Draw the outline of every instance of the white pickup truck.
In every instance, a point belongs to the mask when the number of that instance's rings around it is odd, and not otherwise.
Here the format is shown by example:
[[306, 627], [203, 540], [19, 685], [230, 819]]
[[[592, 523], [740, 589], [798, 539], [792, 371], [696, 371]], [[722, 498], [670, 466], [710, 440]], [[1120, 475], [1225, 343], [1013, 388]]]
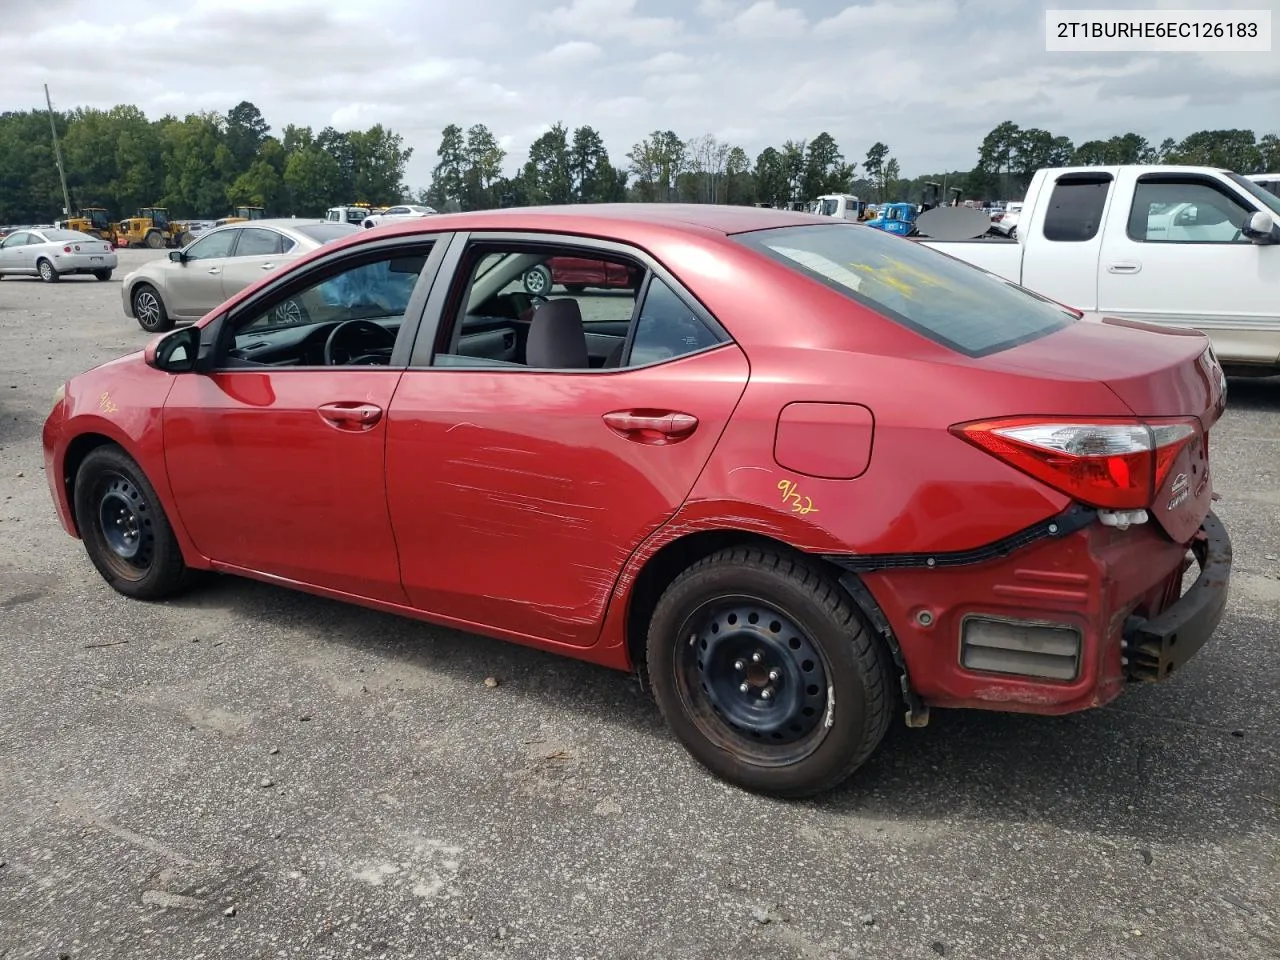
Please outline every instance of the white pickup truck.
[[923, 239], [919, 241], [1085, 313], [1200, 330], [1209, 336], [1220, 362], [1235, 375], [1280, 374], [1280, 198], [1244, 176], [1214, 168], [1154, 165], [1041, 169], [1035, 174], [1026, 194], [1015, 239], [987, 236], [966, 240]]

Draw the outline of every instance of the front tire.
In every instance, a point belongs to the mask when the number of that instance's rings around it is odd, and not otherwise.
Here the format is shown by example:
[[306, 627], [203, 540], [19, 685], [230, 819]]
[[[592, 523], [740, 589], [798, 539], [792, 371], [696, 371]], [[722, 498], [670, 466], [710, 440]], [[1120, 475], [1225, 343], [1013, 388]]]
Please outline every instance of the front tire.
[[75, 519], [91, 561], [110, 586], [122, 595], [141, 600], [158, 600], [178, 592], [187, 582], [188, 570], [170, 523], [152, 486], [137, 463], [119, 447], [110, 445], [93, 449], [82, 462], [76, 476], [74, 492]]
[[144, 283], [137, 286], [131, 295], [131, 299], [134, 315], [142, 329], [152, 333], [167, 331], [175, 325], [168, 315], [163, 300], [153, 286]]
[[681, 573], [663, 593], [651, 620], [647, 643], [648, 672], [658, 705], [678, 739], [698, 761], [720, 778], [750, 791], [785, 797], [806, 797], [837, 786], [867, 760], [886, 734], [892, 711], [892, 675], [887, 652], [849, 597], [829, 577], [804, 560], [770, 550], [738, 547], [717, 552]]
[[151, 249], [160, 249], [165, 247], [165, 240], [161, 233], [155, 229], [146, 234], [144, 241], [146, 246]]
[[37, 265], [38, 276], [46, 283], [57, 283], [60, 279], [60, 275], [49, 260], [42, 258]]
[[523, 285], [527, 293], [533, 296], [545, 296], [550, 290], [552, 286], [552, 277], [549, 269], [542, 264], [529, 269], [523, 276]]

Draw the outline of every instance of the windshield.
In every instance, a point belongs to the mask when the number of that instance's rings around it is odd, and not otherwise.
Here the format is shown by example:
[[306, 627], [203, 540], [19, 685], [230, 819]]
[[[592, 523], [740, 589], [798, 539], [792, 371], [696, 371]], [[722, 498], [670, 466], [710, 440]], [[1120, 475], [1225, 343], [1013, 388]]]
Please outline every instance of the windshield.
[[361, 231], [353, 224], [338, 222], [326, 222], [291, 227], [297, 232], [321, 244], [325, 244]]
[[1228, 177], [1235, 183], [1260, 202], [1279, 219], [1280, 217], [1280, 196], [1270, 193], [1259, 184], [1247, 178], [1235, 173], [1228, 173]]
[[820, 214], [826, 216], [835, 216], [838, 206], [838, 201], [832, 197], [821, 201]]
[[942, 345], [969, 356], [984, 356], [1054, 332], [1077, 320], [1069, 311], [973, 266], [912, 241], [851, 223], [838, 222], [828, 225], [771, 229], [737, 235], [733, 238], [784, 265]]

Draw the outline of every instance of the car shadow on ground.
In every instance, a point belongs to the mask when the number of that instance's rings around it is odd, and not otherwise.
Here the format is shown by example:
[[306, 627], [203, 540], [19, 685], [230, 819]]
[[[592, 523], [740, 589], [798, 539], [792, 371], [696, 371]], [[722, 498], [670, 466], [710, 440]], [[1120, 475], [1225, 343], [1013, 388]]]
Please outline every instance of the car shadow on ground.
[[[1178, 719], [1174, 706], [1161, 718], [1163, 690], [1146, 688], [1142, 714], [1111, 707], [1058, 718], [969, 711], [936, 711], [928, 728], [907, 730], [896, 714], [885, 743], [845, 785], [802, 805], [824, 814], [910, 823], [974, 820], [1007, 825], [1033, 824], [1155, 844], [1181, 839], [1218, 841], [1280, 826], [1280, 804], [1264, 735], [1219, 729]], [[232, 577], [214, 577], [174, 605], [232, 610], [275, 626], [299, 629], [363, 654], [394, 661], [397, 668], [432, 672], [466, 684], [480, 684], [486, 676], [498, 677], [509, 695], [535, 699], [551, 709], [569, 711], [590, 727], [622, 726], [655, 741], [654, 750], [670, 750], [674, 762], [691, 762], [668, 731], [651, 697], [641, 692], [635, 676], [540, 651]], [[1196, 683], [1193, 670], [1177, 682]]]
[[1266, 412], [1280, 411], [1280, 376], [1266, 378], [1229, 378], [1227, 394], [1229, 408], [1241, 408]]

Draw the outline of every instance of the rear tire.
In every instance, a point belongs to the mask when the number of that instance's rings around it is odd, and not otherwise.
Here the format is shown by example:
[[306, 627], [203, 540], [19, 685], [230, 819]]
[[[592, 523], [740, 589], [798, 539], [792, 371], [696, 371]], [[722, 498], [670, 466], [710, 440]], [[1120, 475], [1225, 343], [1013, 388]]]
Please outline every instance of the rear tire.
[[155, 288], [148, 284], [144, 283], [138, 285], [131, 294], [131, 301], [134, 315], [142, 329], [152, 333], [167, 331], [175, 325], [168, 315], [163, 301]]
[[648, 670], [656, 701], [673, 732], [694, 757], [719, 778], [751, 791], [785, 797], [803, 797], [822, 792], [842, 782], [867, 760], [886, 734], [893, 707], [892, 673], [887, 652], [841, 587], [808, 561], [771, 550], [738, 547], [721, 551], [689, 567], [672, 582], [655, 607], [647, 639]]
[[37, 270], [38, 274], [43, 281], [47, 283], [57, 283], [60, 279], [60, 275], [48, 259], [41, 258], [37, 264]]
[[565, 284], [565, 289], [571, 294], [575, 295], [580, 294], [585, 291], [586, 286], [582, 284]]
[[144, 244], [151, 249], [162, 249], [165, 245], [165, 240], [159, 231], [153, 230], [146, 234]]
[[109, 269], [103, 270], [94, 271], [93, 275], [97, 280], [103, 282], [108, 281], [112, 278], [113, 271]]
[[158, 600], [178, 592], [188, 581], [188, 570], [170, 524], [152, 485], [136, 462], [118, 446], [111, 445], [95, 448], [85, 457], [75, 477], [74, 502], [76, 521], [88, 554], [96, 569], [112, 588], [123, 595], [140, 600]]

